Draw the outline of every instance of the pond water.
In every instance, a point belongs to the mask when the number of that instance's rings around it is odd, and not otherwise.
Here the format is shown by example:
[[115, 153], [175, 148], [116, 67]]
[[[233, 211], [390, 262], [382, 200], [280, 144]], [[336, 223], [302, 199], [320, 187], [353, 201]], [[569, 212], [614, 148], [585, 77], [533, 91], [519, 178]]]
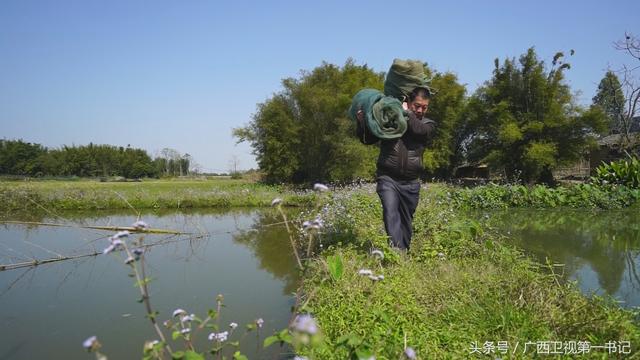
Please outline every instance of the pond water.
[[565, 266], [553, 268], [556, 273], [562, 273], [565, 279], [575, 281], [582, 292], [588, 295], [594, 294], [612, 296], [623, 307], [628, 308], [640, 306], [640, 212], [636, 209], [609, 211], [582, 211], [566, 209], [558, 210], [530, 210], [511, 209], [500, 212], [486, 213], [490, 223], [506, 236], [509, 242], [516, 245], [543, 263], [547, 261]]
[[[216, 307], [216, 294], [223, 294], [225, 306], [221, 312], [220, 328], [227, 331], [230, 321], [240, 325], [230, 340], [239, 340], [246, 324], [263, 317], [264, 325], [260, 332], [260, 340], [287, 326], [295, 300], [293, 293], [297, 286], [298, 276], [285, 227], [273, 209], [218, 212], [177, 213], [161, 215], [143, 214], [142, 219], [154, 228], [169, 229], [192, 233], [188, 235], [145, 235], [145, 244], [160, 242], [166, 243], [148, 248], [145, 258], [152, 307], [158, 311], [160, 322], [170, 318], [176, 307], [205, 318], [208, 310]], [[111, 359], [140, 359], [144, 341], [158, 338], [145, 314], [144, 306], [138, 302], [140, 294], [129, 274], [132, 270], [123, 263], [126, 256], [121, 253], [108, 254], [4, 271], [0, 273], [0, 359], [85, 359], [92, 358], [82, 347], [82, 341], [95, 334], [103, 345], [101, 351]], [[36, 259], [43, 259], [102, 251], [109, 243], [108, 238], [113, 232], [72, 227], [53, 227], [6, 224], [0, 227], [0, 264], [13, 264]], [[130, 226], [137, 217], [129, 214], [93, 214], [65, 213], [36, 221], [92, 225]], [[276, 358], [281, 350], [275, 345], [266, 350], [257, 350], [257, 335], [254, 331], [241, 341], [241, 351], [251, 358]], [[196, 334], [198, 350], [205, 351], [209, 332], [205, 329]], [[174, 350], [184, 348], [180, 343], [173, 343]]]

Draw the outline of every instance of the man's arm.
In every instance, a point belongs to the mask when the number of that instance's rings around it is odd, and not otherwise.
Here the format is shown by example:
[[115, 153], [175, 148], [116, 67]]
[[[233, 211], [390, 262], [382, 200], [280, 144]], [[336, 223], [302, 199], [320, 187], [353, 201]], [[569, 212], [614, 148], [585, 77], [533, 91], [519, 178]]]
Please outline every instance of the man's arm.
[[365, 123], [364, 114], [362, 110], [358, 110], [356, 114], [357, 123], [356, 130], [356, 134], [359, 139], [363, 144], [368, 145], [372, 145], [377, 143], [380, 140], [372, 134], [368, 130]]
[[433, 120], [427, 119], [422, 120], [417, 118], [413, 112], [409, 111], [408, 122], [408, 127], [411, 133], [416, 136], [422, 138], [427, 139], [433, 136], [435, 132], [436, 123]]

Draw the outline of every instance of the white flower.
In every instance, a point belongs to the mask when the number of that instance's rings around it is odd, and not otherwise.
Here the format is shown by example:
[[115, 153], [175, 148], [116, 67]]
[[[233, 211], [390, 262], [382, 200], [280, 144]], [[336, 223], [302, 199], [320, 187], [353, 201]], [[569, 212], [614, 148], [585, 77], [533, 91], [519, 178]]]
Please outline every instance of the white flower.
[[371, 255], [375, 257], [377, 257], [381, 260], [384, 259], [384, 254], [381, 250], [375, 249], [371, 251]]
[[122, 240], [118, 239], [113, 239], [111, 243], [114, 247], [123, 246], [124, 244], [124, 242]]
[[103, 250], [103, 254], [107, 254], [111, 252], [115, 249], [115, 246], [112, 244], [110, 245]]
[[229, 335], [228, 331], [223, 331], [225, 332], [215, 333], [210, 333], [208, 337], [208, 338], [210, 341], [214, 341], [223, 342], [227, 340]]
[[313, 188], [315, 192], [316, 191], [321, 192], [325, 192], [329, 190], [329, 188], [325, 185], [320, 183], [316, 183]]
[[278, 204], [282, 203], [282, 199], [280, 198], [276, 198], [272, 200], [271, 205], [272, 206], [278, 205]]
[[186, 322], [190, 322], [194, 320], [195, 319], [195, 315], [193, 314], [189, 315], [187, 315], [181, 316], [180, 320], [182, 323]]
[[256, 325], [259, 327], [257, 328], [261, 328], [263, 326], [264, 322], [265, 321], [261, 318], [260, 318], [256, 320]]
[[130, 232], [126, 230], [122, 231], [120, 231], [116, 233], [116, 234], [111, 237], [112, 240], [120, 239], [121, 238], [128, 237], [130, 234]]
[[185, 328], [181, 330], [180, 329], [180, 333], [184, 335], [185, 334], [186, 334], [190, 333], [191, 329], [189, 328]]
[[173, 316], [174, 317], [175, 317], [179, 315], [186, 315], [187, 313], [186, 311], [180, 308], [179, 308], [175, 310], [174, 309]]
[[127, 264], [127, 265], [132, 263], [136, 260], [131, 256], [130, 256], [125, 260], [125, 264]]
[[292, 359], [295, 360], [308, 360], [308, 358], [306, 357], [300, 356], [296, 356]]
[[230, 328], [235, 330], [238, 326], [238, 324], [234, 322], [232, 322], [229, 324]]
[[138, 230], [144, 229], [148, 229], [149, 227], [149, 225], [145, 222], [141, 220], [139, 220], [132, 224], [132, 227]]
[[318, 329], [315, 319], [309, 314], [301, 314], [297, 315], [292, 324], [292, 328], [296, 331], [309, 334], [309, 335], [313, 335], [317, 333]]
[[82, 344], [85, 349], [90, 350], [99, 342], [97, 342], [97, 338], [96, 336], [92, 336], [88, 338]]
[[359, 275], [368, 276], [372, 275], [373, 274], [371, 270], [367, 269], [360, 269], [358, 272]]

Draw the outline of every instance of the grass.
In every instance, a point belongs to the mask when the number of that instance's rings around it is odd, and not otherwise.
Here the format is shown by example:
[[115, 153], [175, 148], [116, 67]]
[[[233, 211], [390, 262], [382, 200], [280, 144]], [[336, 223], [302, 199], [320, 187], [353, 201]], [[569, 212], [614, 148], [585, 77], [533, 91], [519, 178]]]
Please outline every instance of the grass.
[[269, 186], [243, 180], [218, 179], [214, 180], [152, 180], [140, 182], [102, 182], [90, 180], [62, 181], [0, 181], [0, 211], [10, 212], [19, 210], [34, 211], [44, 208], [51, 210], [97, 210], [108, 209], [112, 210], [129, 208], [129, 204], [137, 209], [174, 209], [227, 207], [245, 207], [268, 206], [275, 197], [283, 197], [284, 204], [290, 206], [303, 206], [313, 203], [315, 196], [311, 191], [295, 191], [287, 189], [283, 186]]
[[[475, 357], [469, 352], [472, 344], [507, 342], [510, 353], [518, 343], [521, 352], [526, 342], [551, 341], [576, 342], [585, 340], [598, 347], [609, 341], [630, 341], [633, 352], [637, 352], [640, 336], [637, 314], [617, 307], [610, 299], [586, 298], [570, 283], [564, 283], [547, 268], [525, 257], [518, 249], [507, 245], [482, 222], [465, 216], [458, 210], [471, 208], [546, 207], [564, 206], [598, 208], [615, 208], [637, 204], [638, 192], [624, 188], [584, 187], [561, 189], [489, 186], [466, 190], [439, 184], [424, 192], [414, 220], [415, 233], [410, 254], [400, 254], [389, 248], [382, 224], [381, 207], [373, 185], [340, 189], [329, 193], [319, 211], [325, 225], [324, 234], [318, 243], [325, 249], [307, 268], [302, 286], [305, 295], [303, 311], [309, 311], [316, 317], [324, 334], [324, 341], [302, 352], [314, 359], [346, 359], [373, 352], [377, 359], [398, 359], [406, 346], [414, 348], [421, 359], [453, 359]], [[133, 183], [103, 183], [88, 180], [70, 181], [0, 182], [0, 210], [11, 214], [19, 210], [34, 211], [40, 208], [85, 210], [126, 209], [130, 204], [137, 209], [167, 210], [243, 206], [268, 206], [275, 197], [283, 198], [285, 205], [309, 206], [320, 200], [311, 191], [298, 191], [282, 186], [268, 186], [240, 180], [219, 179], [215, 180], [164, 180]], [[328, 256], [338, 256], [343, 266], [342, 276], [329, 275]], [[375, 282], [356, 273], [364, 267], [385, 276], [384, 280]], [[530, 352], [504, 355], [495, 351], [490, 357], [525, 358], [537, 357], [529, 344]], [[382, 249], [386, 256], [381, 262], [368, 254], [373, 249]], [[607, 358], [607, 352], [594, 351], [583, 358]]]
[[[510, 354], [504, 355], [494, 350], [490, 357], [525, 358], [536, 357], [536, 342], [545, 341], [577, 342], [586, 341], [595, 346], [601, 346], [610, 341], [630, 341], [632, 352], [637, 352], [640, 341], [640, 330], [636, 313], [621, 309], [609, 299], [585, 298], [573, 283], [565, 283], [548, 268], [525, 257], [518, 249], [504, 244], [498, 236], [488, 232], [486, 226], [453, 210], [451, 202], [442, 202], [438, 191], [424, 193], [415, 218], [415, 233], [411, 252], [405, 255], [399, 254], [388, 248], [382, 226], [380, 205], [371, 187], [347, 195], [337, 193], [325, 210], [327, 233], [324, 240], [329, 247], [312, 265], [304, 282], [305, 293], [309, 295], [307, 308], [317, 319], [325, 335], [324, 345], [308, 348], [306, 354], [315, 359], [340, 359], [357, 358], [357, 350], [370, 350], [379, 359], [399, 359], [405, 346], [413, 347], [421, 359], [448, 359], [489, 357], [470, 353], [473, 342], [482, 349], [484, 342], [507, 342]], [[344, 265], [343, 275], [337, 279], [331, 276], [327, 264], [329, 255], [339, 255]], [[384, 280], [375, 282], [357, 272], [363, 267], [385, 275]], [[386, 256], [382, 263], [368, 254], [372, 248], [383, 249]], [[593, 350], [584, 358], [609, 358], [608, 352]], [[526, 342], [530, 342], [527, 353], [521, 353]]]

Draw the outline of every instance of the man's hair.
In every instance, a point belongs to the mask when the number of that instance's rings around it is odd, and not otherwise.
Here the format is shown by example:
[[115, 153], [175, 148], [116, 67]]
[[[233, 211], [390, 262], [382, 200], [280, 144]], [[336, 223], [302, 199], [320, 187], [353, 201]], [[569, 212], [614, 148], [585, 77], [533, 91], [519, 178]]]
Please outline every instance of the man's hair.
[[416, 87], [409, 95], [409, 101], [413, 102], [416, 98], [416, 97], [420, 97], [426, 99], [430, 99], [431, 97], [431, 93], [429, 89], [421, 87]]

